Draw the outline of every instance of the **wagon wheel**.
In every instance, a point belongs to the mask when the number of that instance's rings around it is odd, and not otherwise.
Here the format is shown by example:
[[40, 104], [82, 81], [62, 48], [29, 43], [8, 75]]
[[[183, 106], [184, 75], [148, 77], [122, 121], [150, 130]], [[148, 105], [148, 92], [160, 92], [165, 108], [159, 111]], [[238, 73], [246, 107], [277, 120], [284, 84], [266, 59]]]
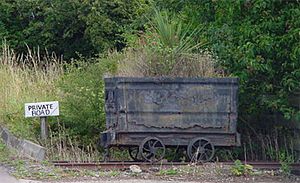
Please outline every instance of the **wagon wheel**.
[[201, 138], [196, 138], [191, 141], [188, 146], [187, 151], [189, 157], [192, 162], [198, 162], [202, 163], [210, 161], [213, 157], [215, 152], [214, 146], [209, 140], [199, 137]]
[[132, 146], [134, 147], [129, 147], [128, 150], [130, 157], [135, 161], [141, 161], [141, 159], [139, 153], [139, 147], [137, 146]]
[[164, 156], [165, 154], [165, 146], [160, 139], [159, 139], [155, 137], [146, 137], [142, 142], [139, 148], [139, 153], [140, 151], [141, 155], [144, 159], [144, 160], [152, 162], [160, 161]]

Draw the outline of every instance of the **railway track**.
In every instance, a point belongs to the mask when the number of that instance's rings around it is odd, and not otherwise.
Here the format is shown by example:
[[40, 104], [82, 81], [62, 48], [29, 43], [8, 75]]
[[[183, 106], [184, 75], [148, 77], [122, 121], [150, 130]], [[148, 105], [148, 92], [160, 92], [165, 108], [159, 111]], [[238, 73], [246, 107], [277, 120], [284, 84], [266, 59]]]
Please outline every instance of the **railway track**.
[[[97, 169], [107, 169], [105, 170], [114, 169], [127, 169], [132, 165], [137, 165], [141, 167], [142, 169], [146, 169], [152, 167], [161, 167], [166, 168], [170, 167], [179, 166], [189, 165], [191, 163], [185, 162], [162, 162], [154, 163], [144, 162], [124, 161], [96, 162], [78, 162], [58, 161], [52, 161], [53, 165], [58, 167], [73, 168]], [[276, 162], [259, 162], [254, 161], [250, 162], [245, 162], [248, 164], [253, 166], [254, 168], [259, 169], [271, 169], [275, 170], [280, 168], [280, 163]], [[300, 163], [295, 163], [291, 164], [291, 169], [294, 170], [300, 170]], [[218, 164], [229, 165], [234, 165], [234, 162], [218, 162]], [[198, 165], [195, 166], [204, 166], [200, 164]], [[208, 164], [210, 163], [205, 163]]]

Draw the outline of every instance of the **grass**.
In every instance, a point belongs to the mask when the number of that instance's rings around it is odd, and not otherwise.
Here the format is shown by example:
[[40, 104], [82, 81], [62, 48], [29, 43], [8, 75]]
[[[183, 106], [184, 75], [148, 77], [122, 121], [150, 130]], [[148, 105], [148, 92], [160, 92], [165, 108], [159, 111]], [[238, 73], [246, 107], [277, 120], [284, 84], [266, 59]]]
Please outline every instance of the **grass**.
[[[73, 126], [79, 127], [76, 129], [83, 129], [83, 132], [97, 138], [99, 133], [90, 131], [85, 129], [96, 129], [102, 125], [98, 123], [103, 118], [103, 112], [99, 111], [102, 105], [102, 89], [99, 85], [103, 77], [96, 75], [102, 67], [90, 64], [88, 68], [98, 68], [91, 73], [79, 65], [65, 64], [62, 59], [57, 57], [53, 53], [42, 57], [39, 53], [39, 50], [33, 51], [29, 49], [26, 54], [16, 54], [5, 42], [1, 45], [0, 60], [0, 125], [7, 127], [16, 136], [33, 141], [47, 147], [48, 151], [47, 153], [50, 160], [54, 160], [61, 159], [77, 161], [88, 161], [99, 160], [100, 155], [95, 146], [96, 143], [83, 143], [83, 134], [79, 134]], [[24, 118], [24, 104], [31, 102], [56, 101], [60, 101], [60, 112], [61, 114], [58, 118], [54, 117], [48, 117], [51, 135], [47, 142], [42, 142], [39, 137], [40, 131], [39, 123], [39, 118]], [[60, 122], [60, 120], [69, 122], [69, 128], [62, 128], [64, 122]], [[90, 92], [85, 91], [79, 92], [78, 88], [84, 88]], [[72, 104], [83, 104], [79, 105], [79, 109]], [[92, 118], [89, 122], [87, 118]], [[87, 77], [86, 73], [90, 73]], [[82, 110], [82, 114], [78, 112]], [[93, 125], [91, 121], [94, 121]]]
[[219, 68], [218, 70], [216, 64], [217, 63], [211, 52], [208, 50], [201, 49], [202, 44], [200, 41], [193, 39], [200, 30], [197, 29], [190, 31], [188, 26], [184, 25], [184, 23], [177, 19], [175, 20], [173, 16], [164, 11], [156, 11], [154, 16], [151, 19], [151, 26], [146, 31], [146, 32], [139, 35], [129, 43], [130, 47], [124, 50], [119, 59], [117, 74], [118, 76], [135, 77], [159, 77], [163, 76], [174, 77], [223, 77], [224, 75]]
[[77, 162], [82, 161], [89, 162], [98, 161], [102, 158], [102, 154], [97, 149], [96, 145], [92, 144], [86, 145], [82, 147], [81, 143], [71, 136], [68, 132], [63, 125], [58, 124], [58, 129], [56, 132], [50, 131], [50, 135], [48, 139], [44, 145], [46, 147], [47, 151], [47, 159], [51, 160], [55, 160], [74, 161], [74, 162], [79, 161]]
[[179, 174], [178, 170], [173, 168], [174, 169], [164, 169], [166, 170], [163, 169], [158, 172], [158, 175], [163, 176], [167, 176], [165, 175], [169, 176], [174, 175], [178, 175]]
[[5, 144], [1, 141], [0, 142], [0, 164], [3, 165], [10, 167], [13, 167], [11, 174], [14, 176], [18, 178], [23, 178], [44, 179], [56, 179], [62, 176], [61, 175], [56, 173], [60, 171], [60, 170], [54, 167], [49, 164], [48, 163], [46, 167], [44, 164], [40, 164], [25, 158], [24, 158], [14, 150], [12, 149], [7, 148]]
[[120, 175], [121, 173], [120, 171], [114, 170], [106, 172], [97, 170], [73, 169], [66, 169], [55, 167], [47, 161], [40, 162], [36, 162], [21, 156], [15, 151], [6, 147], [6, 145], [0, 141], [0, 164], [8, 167], [12, 167], [10, 173], [14, 176], [19, 179], [23, 179], [46, 180], [55, 180], [68, 179], [78, 177], [115, 177]]
[[9, 162], [9, 157], [11, 153], [7, 148], [5, 144], [0, 141], [0, 162], [5, 163]]
[[113, 170], [109, 172], [109, 176], [114, 177], [118, 176], [122, 173], [121, 172], [116, 170]]
[[61, 63], [62, 61], [54, 55], [40, 57], [38, 49], [36, 52], [29, 49], [28, 50], [27, 54], [17, 54], [4, 43], [2, 45], [2, 51], [0, 54], [0, 89], [1, 87], [0, 96], [1, 100], [0, 105], [0, 123], [6, 125], [14, 134], [28, 139], [35, 140], [36, 130], [39, 124], [38, 119], [34, 118], [24, 118], [24, 103], [31, 102], [50, 101], [58, 99], [57, 98], [58, 91], [54, 84], [63, 72], [63, 69]]

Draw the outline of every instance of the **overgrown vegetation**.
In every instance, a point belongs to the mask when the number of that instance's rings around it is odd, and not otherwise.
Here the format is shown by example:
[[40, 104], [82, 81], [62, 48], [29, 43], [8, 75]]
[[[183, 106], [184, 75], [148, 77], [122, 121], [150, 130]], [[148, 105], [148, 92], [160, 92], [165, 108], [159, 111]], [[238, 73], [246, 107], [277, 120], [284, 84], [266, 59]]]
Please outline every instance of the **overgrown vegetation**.
[[[97, 59], [91, 64], [78, 60], [66, 65], [66, 73], [60, 77], [56, 86], [60, 92], [61, 114], [60, 121], [64, 124], [66, 129], [68, 129], [71, 136], [76, 138], [88, 145], [91, 143], [96, 144], [99, 137], [100, 132], [104, 130], [105, 126], [104, 101], [104, 87], [103, 78], [105, 73], [115, 70], [115, 67], [113, 63], [113, 59], [109, 60], [103, 59]], [[57, 131], [57, 128], [52, 130]]]
[[143, 77], [148, 76], [157, 77], [161, 76], [182, 77], [218, 77], [221, 73], [216, 73], [216, 61], [208, 50], [201, 50], [202, 43], [197, 41], [194, 36], [200, 31], [196, 28], [190, 33], [181, 20], [174, 20], [176, 19], [175, 15], [171, 15], [165, 11], [157, 11], [156, 9], [155, 13], [151, 19], [149, 27], [144, 31], [146, 32], [139, 35], [130, 35], [130, 48], [124, 50], [125, 57], [118, 62], [118, 75], [124, 76]]
[[243, 164], [240, 160], [236, 160], [234, 163], [234, 164], [231, 168], [231, 173], [236, 176], [248, 176], [253, 174], [253, 168], [252, 166], [247, 164]]
[[1, 45], [0, 64], [0, 90], [1, 88], [0, 96], [1, 100], [0, 105], [0, 122], [10, 128], [11, 131], [20, 136], [34, 140], [35, 140], [35, 130], [31, 130], [38, 128], [39, 124], [38, 119], [24, 119], [24, 103], [41, 101], [56, 100], [58, 99], [58, 90], [55, 86], [56, 82], [63, 73], [62, 60], [54, 55], [55, 54], [43, 56], [39, 54], [39, 50], [33, 51], [29, 49], [26, 54], [16, 54], [5, 42]]
[[[86, 141], [81, 140], [76, 134], [71, 135], [73, 134], [69, 131], [73, 131], [72, 127], [71, 129], [66, 129], [64, 125], [59, 123], [55, 125], [55, 127], [57, 127], [56, 131], [52, 131], [50, 127], [50, 134], [48, 140], [45, 142], [43, 142], [43, 146], [47, 149], [47, 159], [50, 160], [59, 160], [79, 162], [93, 162], [97, 161], [102, 160], [102, 155], [99, 151], [97, 146], [98, 145], [93, 143], [93, 139], [89, 141], [89, 145]], [[86, 135], [82, 135], [82, 137], [86, 137]], [[52, 125], [52, 129], [54, 128], [54, 125]]]
[[[62, 125], [66, 131], [66, 137], [86, 151], [88, 146], [94, 149], [99, 134], [104, 128], [103, 75], [108, 74], [123, 76], [157, 76], [214, 77], [231, 76], [240, 78], [239, 115], [238, 127], [246, 146], [231, 153], [233, 159], [239, 158], [273, 160], [280, 160], [280, 151], [295, 157], [293, 140], [297, 132], [289, 130], [289, 123], [299, 121], [300, 52], [299, 40], [300, 14], [300, 1], [262, 0], [250, 1], [244, 0], [232, 1], [212, 0], [196, 1], [192, 0], [180, 1], [150, 1], [136, 0], [132, 1], [116, 0], [111, 1], [103, 0], [75, 0], [33, 1], [5, 0], [0, 2], [0, 38], [8, 40], [2, 46], [0, 57], [0, 120], [16, 134], [37, 141], [38, 137], [39, 122], [35, 118], [27, 119], [23, 118], [23, 106], [25, 102], [59, 100], [61, 104], [61, 117], [49, 120], [56, 144], [63, 144], [57, 136]], [[53, 50], [57, 55], [64, 55], [66, 61], [52, 53]], [[68, 149], [73, 146], [69, 142]]]
[[59, 118], [49, 117], [49, 125], [52, 133], [46, 146], [45, 142], [40, 142], [47, 147], [51, 145], [49, 149], [49, 157], [56, 159], [65, 158], [75, 160], [94, 160], [99, 157], [96, 150], [96, 146], [100, 131], [104, 131], [103, 86], [102, 76], [108, 70], [114, 70], [113, 66], [105, 67], [106, 60], [96, 61], [93, 65], [89, 65], [84, 62], [80, 65], [78, 60], [75, 65], [65, 63], [54, 55], [43, 57], [38, 52], [34, 52], [28, 49], [28, 54], [24, 55], [15, 53], [5, 44], [3, 44], [0, 59], [0, 86], [1, 90], [0, 95], [1, 99], [0, 108], [0, 118], [1, 124], [6, 126], [16, 135], [39, 142], [39, 139], [39, 118], [24, 118], [24, 103], [32, 102], [51, 101], [59, 100], [60, 104], [60, 114]]
[[283, 175], [286, 176], [290, 176], [291, 172], [291, 165], [294, 161], [293, 156], [286, 154], [288, 153], [282, 152], [281, 153], [279, 159], [281, 161], [279, 161], [281, 165], [280, 169]]

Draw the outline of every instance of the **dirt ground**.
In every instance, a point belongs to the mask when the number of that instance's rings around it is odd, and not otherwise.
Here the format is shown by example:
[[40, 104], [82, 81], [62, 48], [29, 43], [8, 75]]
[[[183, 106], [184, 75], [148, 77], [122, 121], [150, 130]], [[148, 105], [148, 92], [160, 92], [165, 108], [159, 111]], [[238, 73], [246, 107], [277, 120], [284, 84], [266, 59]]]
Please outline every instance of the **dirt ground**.
[[[191, 182], [192, 181], [174, 181], [156, 180], [147, 180], [139, 179], [135, 179], [117, 180], [113, 179], [111, 180], [81, 180], [73, 181], [57, 182], [60, 183], [195, 183], [195, 181]], [[46, 183], [44, 182], [27, 180], [21, 180], [20, 183]], [[199, 183], [219, 183], [219, 181], [212, 182], [200, 181], [196, 181]], [[271, 183], [280, 183], [282, 182], [274, 181]], [[256, 181], [252, 181], [250, 182], [257, 183], [257, 181]], [[261, 183], [270, 183], [268, 182], [258, 182]], [[243, 181], [239, 182], [236, 183], [242, 183]]]
[[[201, 166], [189, 165], [168, 167], [164, 167], [163, 165], [148, 167], [140, 172], [136, 172], [132, 168], [122, 169], [105, 170], [100, 168], [91, 169], [72, 169], [56, 167], [48, 162], [36, 162], [28, 159], [14, 158], [10, 157], [1, 162], [0, 166], [9, 174], [19, 180], [18, 182], [25, 183], [39, 183], [43, 182], [52, 183], [85, 183], [110, 182], [121, 183], [125, 182], [144, 183], [188, 183], [192, 182], [209, 183], [228, 183], [232, 182], [239, 183], [255, 182], [268, 183], [293, 183], [300, 182], [300, 176], [288, 175], [284, 175], [284, 173], [278, 170], [260, 170], [252, 168], [250, 172], [244, 173], [239, 176], [235, 175], [233, 169], [233, 165], [225, 165], [221, 163], [207, 163]], [[6, 183], [0, 179], [0, 183]]]
[[[36, 177], [32, 176], [26, 177], [29, 179], [39, 179], [35, 181], [31, 181], [31, 183], [38, 183], [43, 182], [52, 183], [91, 183], [104, 182], [123, 183], [127, 182], [140, 183], [188, 183], [196, 182], [203, 183], [228, 183], [232, 182], [239, 183], [258, 183], [256, 182], [265, 183], [293, 183], [300, 182], [300, 177], [291, 175], [289, 177], [281, 175], [280, 171], [264, 170], [255, 170], [254, 168], [252, 174], [238, 176], [232, 174], [231, 167], [227, 165], [223, 165], [219, 163], [211, 163], [201, 166], [191, 166], [187, 165], [185, 166], [168, 168], [160, 167], [154, 167], [144, 170], [140, 173], [133, 172], [129, 169], [104, 171], [99, 169], [97, 170], [68, 169], [56, 169], [46, 170], [49, 172], [56, 172], [55, 176]], [[28, 180], [21, 180], [22, 183], [28, 183]], [[40, 174], [46, 169], [39, 168], [40, 170]]]

